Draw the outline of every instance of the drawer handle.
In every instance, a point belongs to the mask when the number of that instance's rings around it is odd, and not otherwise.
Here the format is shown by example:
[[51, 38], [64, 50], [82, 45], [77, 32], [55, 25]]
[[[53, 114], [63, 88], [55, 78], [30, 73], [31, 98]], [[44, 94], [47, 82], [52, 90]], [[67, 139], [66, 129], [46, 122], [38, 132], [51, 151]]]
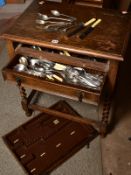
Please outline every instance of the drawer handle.
[[85, 94], [84, 92], [80, 92], [78, 95], [78, 98], [79, 102], [82, 102], [83, 98], [84, 98]]
[[18, 85], [21, 85], [21, 78], [17, 77], [16, 76], [16, 81]]

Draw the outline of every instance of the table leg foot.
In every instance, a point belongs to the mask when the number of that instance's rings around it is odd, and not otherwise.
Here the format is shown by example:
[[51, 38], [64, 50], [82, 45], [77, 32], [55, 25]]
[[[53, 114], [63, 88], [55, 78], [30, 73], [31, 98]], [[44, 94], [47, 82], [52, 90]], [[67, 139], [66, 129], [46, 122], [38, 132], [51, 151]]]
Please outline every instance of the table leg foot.
[[100, 133], [102, 137], [105, 137], [108, 132], [109, 117], [110, 115], [111, 102], [110, 98], [106, 98], [103, 103], [102, 110], [102, 116], [100, 128]]
[[104, 125], [103, 123], [100, 128], [100, 134], [103, 139], [107, 134], [107, 130], [108, 132], [107, 127], [109, 125], [106, 124]]
[[21, 80], [19, 79], [15, 80], [17, 81], [17, 85], [19, 89], [21, 97], [21, 103], [22, 107], [25, 112], [26, 116], [31, 116], [33, 111], [32, 110], [28, 108], [28, 100], [25, 88], [23, 86], [22, 88]]

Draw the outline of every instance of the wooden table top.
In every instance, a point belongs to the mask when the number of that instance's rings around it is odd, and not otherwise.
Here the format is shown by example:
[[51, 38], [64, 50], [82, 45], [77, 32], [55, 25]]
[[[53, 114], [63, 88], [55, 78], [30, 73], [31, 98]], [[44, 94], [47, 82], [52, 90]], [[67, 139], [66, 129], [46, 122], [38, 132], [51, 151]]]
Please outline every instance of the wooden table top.
[[[120, 61], [124, 60], [124, 55], [128, 41], [131, 29], [131, 13], [127, 14], [128, 15], [123, 15], [116, 11], [112, 10], [102, 9], [91, 7], [87, 7], [75, 5], [66, 5], [62, 3], [50, 2], [46, 2], [42, 5], [38, 4], [35, 0], [27, 9], [18, 19], [11, 29], [2, 35], [3, 38], [9, 40], [27, 43], [35, 45], [44, 46], [55, 49], [60, 49], [92, 56], [101, 57], [108, 59], [112, 59]], [[76, 17], [78, 21], [82, 21], [85, 22], [92, 18], [101, 18], [102, 22], [97, 26], [93, 32], [88, 35], [85, 39], [81, 40], [74, 36], [69, 38], [65, 38], [63, 33], [57, 32], [48, 32], [38, 28], [36, 26], [35, 20], [38, 19], [38, 12], [49, 15], [51, 10], [56, 9], [62, 13]], [[55, 44], [51, 42], [53, 40], [59, 40], [59, 43]]]

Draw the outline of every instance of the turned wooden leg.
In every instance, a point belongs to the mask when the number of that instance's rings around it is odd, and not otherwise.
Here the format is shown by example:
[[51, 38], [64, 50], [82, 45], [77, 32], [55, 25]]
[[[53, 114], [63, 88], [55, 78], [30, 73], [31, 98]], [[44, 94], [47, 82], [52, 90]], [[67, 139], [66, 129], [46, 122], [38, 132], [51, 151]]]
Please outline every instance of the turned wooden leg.
[[107, 75], [107, 79], [104, 89], [105, 89], [102, 94], [101, 96], [101, 100], [99, 106], [99, 114], [101, 123], [100, 130], [101, 136], [104, 137], [107, 133], [107, 131], [109, 124], [111, 121], [110, 121], [112, 117], [112, 103], [114, 95], [115, 90], [115, 86], [117, 78], [117, 75], [119, 64], [118, 62], [114, 60], [110, 60], [109, 63], [109, 70]]
[[102, 116], [101, 122], [100, 133], [102, 137], [105, 137], [107, 133], [108, 130], [109, 118], [110, 113], [111, 101], [109, 98], [106, 98], [104, 101], [103, 105]]
[[22, 88], [21, 81], [20, 79], [15, 80], [17, 81], [17, 85], [19, 89], [21, 97], [21, 103], [22, 107], [25, 112], [25, 113], [27, 116], [31, 116], [32, 114], [32, 109], [31, 111], [28, 107], [28, 100], [25, 88], [23, 86]]

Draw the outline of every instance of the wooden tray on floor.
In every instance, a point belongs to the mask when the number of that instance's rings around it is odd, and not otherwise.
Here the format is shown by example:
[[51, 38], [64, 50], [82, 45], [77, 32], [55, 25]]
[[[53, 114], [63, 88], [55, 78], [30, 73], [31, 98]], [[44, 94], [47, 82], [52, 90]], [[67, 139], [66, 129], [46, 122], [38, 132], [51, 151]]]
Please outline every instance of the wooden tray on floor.
[[[65, 119], [59, 118], [54, 117], [56, 116], [50, 116], [46, 113], [42, 113], [37, 116], [26, 123], [20, 126], [5, 136], [4, 135], [4, 139], [6, 143], [9, 148], [14, 154], [20, 163], [29, 174], [37, 175], [50, 173], [53, 169], [57, 167], [75, 153], [92, 140], [98, 135], [97, 131], [91, 126], [83, 125]], [[79, 115], [64, 101], [59, 101], [54, 105], [50, 108], [74, 115]]]

